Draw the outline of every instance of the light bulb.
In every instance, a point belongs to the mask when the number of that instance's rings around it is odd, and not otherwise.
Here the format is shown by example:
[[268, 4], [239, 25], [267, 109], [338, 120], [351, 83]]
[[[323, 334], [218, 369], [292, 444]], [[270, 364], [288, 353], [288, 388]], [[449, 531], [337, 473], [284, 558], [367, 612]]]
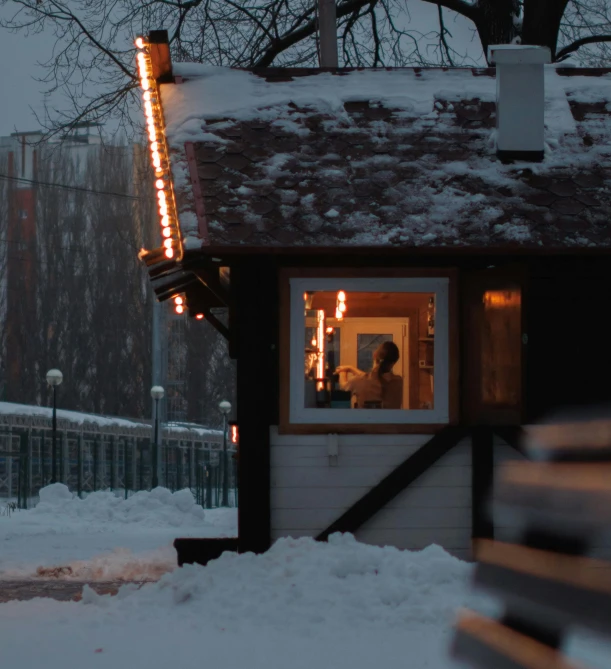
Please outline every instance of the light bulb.
[[150, 89], [150, 83], [148, 78], [142, 77], [141, 82], [141, 86], [144, 91], [146, 91]]
[[184, 307], [181, 305], [177, 305], [175, 308], [176, 313], [181, 314], [184, 312]]
[[344, 291], [339, 291], [337, 297], [337, 299], [341, 302], [345, 302], [346, 300], [346, 295]]
[[135, 43], [136, 47], [140, 49], [144, 48], [144, 41], [142, 37], [138, 37], [135, 41]]
[[160, 204], [159, 211], [159, 212], [162, 217], [168, 214], [168, 211], [167, 206], [164, 201], [164, 203]]
[[174, 303], [178, 305], [183, 304], [183, 300], [182, 297], [178, 296], [177, 296], [174, 301], [176, 302]]
[[163, 179], [157, 179], [155, 183], [156, 188], [159, 190], [160, 190], [164, 189], [165, 185], [165, 183]]
[[161, 220], [161, 225], [164, 227], [168, 227], [170, 224], [170, 220], [168, 216], [166, 215], [164, 215]]
[[170, 239], [165, 239], [163, 243], [163, 246], [166, 248], [171, 248], [172, 244], [172, 240]]
[[165, 192], [160, 190], [161, 191], [157, 191], [158, 201], [159, 199], [160, 204], [165, 204], [166, 201], [166, 197]]
[[163, 227], [162, 233], [163, 237], [169, 238], [171, 235], [171, 229], [170, 231], [169, 227], [165, 227], [164, 229]]
[[165, 256], [169, 259], [170, 259], [174, 256], [174, 252], [172, 248], [167, 248], [165, 252]]
[[196, 319], [198, 320], [202, 320], [204, 318], [204, 314], [200, 313], [196, 315]]
[[340, 302], [338, 308], [341, 313], [342, 311], [342, 313], [346, 311], [346, 306], [345, 302]]

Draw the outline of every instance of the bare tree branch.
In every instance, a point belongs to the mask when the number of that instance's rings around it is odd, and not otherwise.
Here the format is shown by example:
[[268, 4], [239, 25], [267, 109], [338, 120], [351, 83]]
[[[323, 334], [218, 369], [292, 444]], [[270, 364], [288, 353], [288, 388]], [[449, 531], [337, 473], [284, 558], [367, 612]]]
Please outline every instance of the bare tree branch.
[[591, 35], [591, 36], [582, 38], [557, 51], [556, 56], [557, 61], [565, 60], [570, 54], [576, 52], [581, 47], [590, 44], [598, 44], [607, 42], [611, 42], [611, 35]]

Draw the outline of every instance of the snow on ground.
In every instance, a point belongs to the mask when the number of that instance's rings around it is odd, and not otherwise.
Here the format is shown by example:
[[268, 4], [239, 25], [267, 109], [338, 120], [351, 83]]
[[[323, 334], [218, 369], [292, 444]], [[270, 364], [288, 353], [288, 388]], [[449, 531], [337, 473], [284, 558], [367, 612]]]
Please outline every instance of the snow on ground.
[[[189, 669], [209, 665], [219, 669], [378, 669], [451, 669], [448, 651], [457, 612], [465, 605], [491, 615], [499, 615], [500, 607], [485, 599], [475, 598], [468, 588], [473, 565], [458, 560], [436, 545], [416, 553], [388, 547], [382, 548], [358, 543], [353, 536], [336, 534], [323, 544], [308, 538], [279, 540], [265, 555], [227, 553], [205, 567], [189, 564], [139, 588], [131, 583], [122, 587], [116, 597], [98, 595], [86, 585], [81, 602], [59, 602], [48, 599], [0, 603], [0, 646], [5, 666], [43, 667], [47, 669], [128, 669], [166, 669], [171, 666]], [[591, 660], [593, 669], [602, 669], [609, 644], [586, 638], [571, 647], [573, 658]], [[43, 505], [37, 513], [28, 512], [25, 518], [41, 518], [50, 515]], [[85, 514], [71, 511], [80, 502], [65, 500], [65, 507], [81, 519]], [[138, 522], [124, 525], [137, 533]]]
[[[340, 669], [370, 669], [384, 665], [385, 669], [444, 669], [450, 665], [446, 654], [456, 610], [467, 601], [466, 583], [472, 568], [435, 546], [418, 553], [359, 544], [351, 535], [334, 535], [326, 545], [308, 538], [279, 540], [264, 556], [225, 554], [205, 567], [187, 565], [138, 590], [127, 584], [116, 597], [99, 596], [87, 588], [81, 603], [41, 600], [0, 604], [0, 647], [7, 666], [13, 663], [56, 669], [84, 667], [146, 669], [173, 667], [192, 668], [210, 664], [218, 669], [245, 667], [252, 669], [310, 669], [314, 667]], [[36, 643], [31, 643], [34, 628]]]
[[39, 504], [31, 510], [14, 512], [10, 517], [0, 516], [0, 578], [18, 579], [35, 577], [39, 568], [52, 567], [71, 567], [57, 574], [63, 577], [84, 580], [133, 580], [154, 579], [176, 567], [176, 553], [171, 543], [178, 537], [212, 537], [237, 536], [237, 509], [218, 509], [204, 510], [196, 504], [190, 491], [184, 490], [173, 493], [163, 488], [135, 493], [126, 500], [110, 492], [95, 492], [79, 500], [61, 483], [49, 485], [41, 491]]

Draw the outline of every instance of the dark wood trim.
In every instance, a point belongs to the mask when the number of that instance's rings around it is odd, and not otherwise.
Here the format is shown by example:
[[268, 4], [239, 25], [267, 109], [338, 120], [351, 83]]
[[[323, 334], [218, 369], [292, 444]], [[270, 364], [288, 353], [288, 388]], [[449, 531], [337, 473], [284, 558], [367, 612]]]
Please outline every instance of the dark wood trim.
[[270, 425], [277, 425], [278, 383], [278, 304], [276, 268], [263, 260], [252, 259], [248, 264], [231, 271], [232, 294], [240, 308], [235, 313], [236, 353], [238, 357], [237, 368], [237, 420], [240, 432], [240, 450], [238, 470], [239, 500], [238, 519], [239, 552], [265, 552], [271, 544], [270, 473]]
[[365, 268], [341, 267], [283, 267], [279, 269], [280, 280], [286, 284], [290, 278], [449, 278], [451, 283], [457, 276], [456, 268], [438, 267], [407, 268], [403, 267], [374, 267], [370, 266]]
[[411, 455], [353, 505], [327, 528], [315, 538], [319, 541], [326, 541], [330, 535], [336, 532], [348, 532], [353, 533], [385, 506], [415, 480], [455, 446], [467, 435], [467, 431], [461, 427], [448, 426], [436, 434], [433, 438]]
[[217, 319], [215, 315], [211, 313], [210, 309], [204, 307], [203, 311], [205, 318], [229, 343], [231, 337], [229, 329], [218, 319]]
[[[372, 434], [435, 434], [447, 427], [447, 424], [353, 424], [335, 424], [283, 423], [281, 422], [278, 427], [279, 434], [292, 434], [296, 435], [309, 434]], [[288, 403], [288, 399], [283, 397], [281, 393], [281, 403]]]
[[176, 550], [178, 566], [183, 566], [183, 564], [198, 564], [205, 565], [211, 560], [219, 558], [225, 552], [238, 552], [238, 538], [178, 538], [174, 540], [173, 545]]
[[529, 458], [529, 455], [523, 444], [524, 430], [522, 426], [514, 425], [508, 426], [494, 426], [494, 433], [504, 441], [511, 447], [525, 457]]
[[448, 299], [448, 336], [449, 354], [448, 377], [449, 407], [449, 423], [455, 425], [460, 422], [460, 372], [461, 328], [459, 313], [459, 290], [458, 286], [459, 276], [458, 269], [445, 270], [445, 275], [449, 278]]
[[289, 429], [290, 423], [290, 393], [287, 389], [290, 389], [290, 288], [287, 273], [283, 270], [279, 271], [279, 323], [280, 327], [279, 336], [279, 380], [280, 384], [279, 403], [279, 434], [294, 433]]
[[521, 150], [497, 150], [497, 156], [501, 162], [525, 161], [530, 162], [541, 162], [544, 157], [544, 151], [542, 150], [527, 151]]
[[494, 435], [491, 427], [484, 426], [473, 427], [471, 438], [472, 500], [472, 540], [494, 538], [494, 524], [487, 511], [487, 503], [493, 486], [494, 466]]
[[251, 255], [262, 256], [310, 257], [331, 256], [341, 257], [360, 256], [371, 264], [373, 258], [401, 258], [404, 262], [425, 256], [446, 257], [483, 256], [486, 260], [492, 256], [588, 256], [611, 255], [611, 246], [606, 247], [528, 246], [517, 244], [509, 244], [502, 246], [486, 246], [482, 247], [460, 246], [417, 247], [383, 246], [364, 247], [360, 246], [286, 246], [253, 246], [243, 245], [237, 246], [229, 245], [219, 245], [203, 246], [200, 252], [204, 255], [224, 259], [230, 257], [243, 257]]
[[215, 276], [213, 272], [204, 270], [200, 268], [195, 268], [191, 269], [187, 264], [185, 268], [192, 272], [199, 282], [214, 295], [216, 299], [220, 301], [227, 306], [229, 305], [230, 301], [229, 291], [222, 285], [218, 276], [218, 269]]

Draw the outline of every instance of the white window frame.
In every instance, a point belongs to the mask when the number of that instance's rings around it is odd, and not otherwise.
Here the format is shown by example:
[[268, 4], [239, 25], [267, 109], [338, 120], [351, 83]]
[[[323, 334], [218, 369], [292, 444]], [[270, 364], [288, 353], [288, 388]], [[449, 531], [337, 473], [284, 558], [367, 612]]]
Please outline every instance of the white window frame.
[[[293, 277], [289, 279], [290, 291], [290, 367], [289, 424], [405, 424], [432, 425], [449, 423], [449, 277], [399, 278], [313, 278]], [[414, 293], [435, 293], [434, 401], [432, 410], [411, 409], [403, 410], [381, 409], [357, 409], [305, 408], [305, 386], [303, 377], [305, 341], [305, 319], [303, 295], [308, 291], [329, 291], [334, 292], [341, 290], [348, 292]]]

